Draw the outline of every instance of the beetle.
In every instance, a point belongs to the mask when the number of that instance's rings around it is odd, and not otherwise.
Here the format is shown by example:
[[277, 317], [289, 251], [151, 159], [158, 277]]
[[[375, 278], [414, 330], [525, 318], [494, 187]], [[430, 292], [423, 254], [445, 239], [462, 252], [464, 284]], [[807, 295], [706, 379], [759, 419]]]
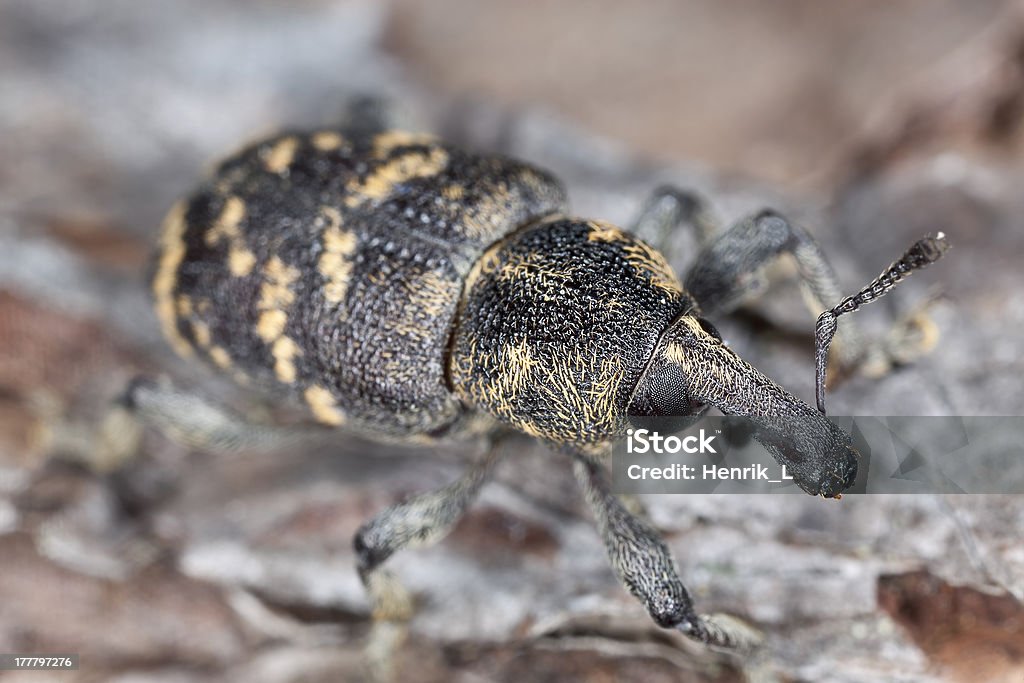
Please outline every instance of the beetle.
[[[938, 259], [949, 245], [942, 233], [925, 237], [859, 294], [842, 300], [835, 273], [811, 236], [774, 211], [763, 211], [718, 231], [705, 202], [692, 193], [666, 187], [654, 194], [630, 230], [567, 214], [565, 189], [551, 173], [503, 156], [468, 152], [432, 137], [365, 123], [308, 132], [287, 132], [251, 145], [222, 162], [191, 196], [177, 203], [165, 220], [151, 279], [157, 317], [169, 342], [181, 356], [200, 359], [237, 382], [294, 400], [324, 425], [380, 439], [415, 444], [487, 438], [494, 446], [456, 482], [391, 506], [361, 527], [354, 541], [359, 570], [378, 624], [398, 623], [409, 614], [409, 599], [381, 565], [399, 549], [437, 540], [450, 530], [477, 494], [498, 458], [502, 434], [527, 433], [570, 457], [620, 582], [642, 603], [656, 623], [712, 645], [739, 646], [748, 634], [728, 618], [697, 615], [666, 546], [652, 526], [613, 494], [598, 455], [637, 418], [666, 415], [698, 417], [711, 407], [752, 420], [756, 436], [809, 494], [835, 498], [855, 480], [858, 459], [850, 437], [824, 416], [825, 360], [838, 318], [890, 290], [903, 276]], [[746, 362], [725, 344], [708, 318], [734, 310], [756, 288], [762, 268], [784, 255], [791, 256], [818, 312], [822, 311], [816, 331], [818, 408], [810, 407]], [[263, 433], [216, 407], [154, 383], [140, 381], [129, 394], [138, 413], [194, 442], [238, 446]], [[696, 230], [700, 251], [683, 284], [658, 248], [681, 225]], [[851, 328], [845, 328], [844, 358], [854, 364], [868, 356]]]

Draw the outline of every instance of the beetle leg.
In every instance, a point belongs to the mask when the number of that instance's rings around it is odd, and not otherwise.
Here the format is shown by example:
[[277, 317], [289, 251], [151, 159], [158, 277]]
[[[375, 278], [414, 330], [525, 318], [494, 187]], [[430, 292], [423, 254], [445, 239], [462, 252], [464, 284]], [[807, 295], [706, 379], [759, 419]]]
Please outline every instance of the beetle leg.
[[629, 229], [632, 233], [654, 247], [665, 256], [669, 263], [675, 265], [679, 262], [680, 255], [677, 242], [671, 236], [681, 228], [691, 231], [696, 238], [699, 246], [705, 246], [719, 230], [719, 222], [706, 203], [698, 194], [670, 186], [662, 186], [653, 191]]
[[356, 95], [345, 103], [339, 127], [351, 136], [363, 135], [367, 136], [391, 130], [408, 130], [415, 131], [423, 128], [413, 118], [410, 113], [394, 101], [386, 97], [365, 93]]
[[[674, 265], [679, 263], [678, 242], [671, 237], [680, 227], [691, 231], [701, 249], [686, 278], [686, 290], [696, 298], [705, 316], [725, 315], [763, 291], [767, 284], [762, 271], [784, 253], [791, 254], [796, 260], [808, 307], [815, 316], [838, 303], [843, 295], [834, 271], [817, 243], [805, 232], [774, 212], [765, 211], [745, 219], [726, 230], [720, 230], [719, 222], [705, 200], [697, 193], [670, 186], [661, 186], [652, 193], [631, 228], [633, 233], [654, 246]], [[868, 358], [856, 323], [844, 327], [837, 350], [843, 366], [852, 367], [862, 360], [871, 360], [874, 367], [878, 366], [878, 357]]]
[[[816, 316], [838, 304], [843, 299], [843, 293], [834, 270], [820, 247], [807, 232], [773, 211], [766, 210], [742, 220], [710, 241], [701, 251], [685, 279], [686, 288], [697, 300], [705, 314], [711, 316], [729, 313], [765, 288], [764, 269], [785, 254], [791, 255], [795, 261], [808, 309]], [[881, 351], [880, 347], [866, 345], [855, 320], [842, 329], [837, 349], [842, 367], [854, 368], [873, 359]]]
[[835, 273], [821, 249], [809, 234], [773, 211], [764, 211], [743, 220], [726, 230], [720, 230], [717, 218], [699, 194], [671, 186], [661, 186], [653, 192], [631, 227], [633, 233], [659, 250], [671, 264], [677, 265], [671, 235], [682, 227], [692, 231], [701, 250], [686, 278], [686, 289], [696, 298], [704, 313], [711, 316], [728, 313], [762, 289], [764, 284], [759, 272], [784, 253], [791, 254], [797, 262], [800, 276], [809, 295], [808, 306], [814, 315], [837, 304], [842, 299], [842, 291]]
[[704, 245], [686, 277], [686, 289], [696, 297], [704, 313], [711, 316], [730, 312], [756, 292], [755, 277], [767, 266], [784, 254], [791, 254], [797, 262], [800, 277], [811, 299], [808, 303], [815, 314], [838, 303], [842, 296], [842, 291], [834, 271], [821, 249], [808, 233], [773, 211], [766, 210], [741, 220], [727, 230], [720, 233]]
[[367, 648], [368, 663], [375, 680], [390, 680], [393, 676], [392, 655], [405, 637], [405, 623], [412, 615], [412, 602], [406, 590], [391, 573], [381, 568], [382, 564], [398, 550], [435, 543], [449, 533], [475, 498], [499, 458], [500, 450], [498, 441], [490, 444], [487, 454], [456, 481], [439, 489], [418, 495], [408, 500], [388, 507], [361, 527], [354, 538], [358, 572], [370, 600], [374, 623]]
[[181, 390], [165, 379], [136, 378], [110, 409], [102, 425], [94, 456], [96, 461], [113, 467], [136, 454], [140, 436], [139, 425], [153, 427], [163, 435], [189, 448], [220, 453], [228, 453], [262, 449], [275, 449], [293, 442], [308, 441], [310, 437], [310, 428], [291, 428], [257, 423], [195, 394]]
[[575, 473], [595, 518], [614, 570], [623, 586], [642, 603], [658, 626], [677, 629], [691, 638], [713, 646], [750, 651], [760, 642], [760, 635], [752, 628], [734, 617], [726, 615], [698, 615], [693, 610], [691, 598], [678, 576], [675, 563], [665, 543], [651, 526], [627, 510], [612, 492], [602, 468], [593, 458], [575, 453]]

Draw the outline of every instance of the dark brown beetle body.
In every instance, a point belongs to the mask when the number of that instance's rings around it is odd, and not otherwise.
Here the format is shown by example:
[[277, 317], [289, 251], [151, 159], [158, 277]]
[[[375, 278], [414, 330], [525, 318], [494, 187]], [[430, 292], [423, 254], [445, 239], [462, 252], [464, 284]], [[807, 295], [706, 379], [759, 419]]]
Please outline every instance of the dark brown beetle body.
[[525, 432], [556, 443], [601, 443], [621, 432], [632, 392], [669, 322], [696, 308], [663, 258], [644, 243], [609, 224], [562, 218], [566, 197], [560, 184], [547, 173], [502, 157], [469, 154], [425, 136], [396, 132], [351, 136], [332, 130], [308, 135], [288, 134], [254, 145], [222, 163], [197, 193], [173, 210], [166, 223], [153, 285], [163, 329], [179, 353], [199, 355], [243, 383], [284, 386], [303, 400], [319, 421], [375, 435], [402, 437], [448, 434], [469, 409], [478, 407]]
[[[152, 282], [157, 311], [166, 336], [181, 355], [198, 355], [237, 381], [292, 395], [320, 422], [380, 438], [412, 442], [500, 434], [499, 425], [531, 435], [574, 457], [574, 468], [620, 582], [644, 604], [654, 621], [707, 643], [737, 647], [750, 640], [748, 630], [726, 619], [696, 614], [664, 541], [614, 495], [595, 455], [624, 433], [631, 421], [657, 416], [699, 417], [709, 405], [753, 421], [753, 434], [808, 493], [834, 498], [854, 483], [858, 461], [849, 436], [824, 416], [824, 366], [837, 318], [881, 296], [903, 277], [940, 257], [947, 245], [942, 235], [925, 237], [859, 294], [842, 300], [833, 270], [810, 236], [772, 211], [763, 211], [719, 233], [703, 229], [700, 252], [687, 278], [688, 294], [663, 256], [638, 237], [606, 223], [565, 217], [565, 191], [553, 177], [531, 166], [498, 156], [470, 154], [423, 135], [356, 128], [285, 135], [251, 146], [224, 162], [190, 199], [174, 207], [166, 222]], [[817, 333], [818, 410], [793, 396], [731, 351], [700, 311], [724, 312], [744, 298], [758, 269], [784, 254], [795, 258], [820, 315]], [[435, 540], [450, 531], [484, 483], [500, 451], [494, 438], [489, 453], [454, 483], [389, 507], [360, 528], [354, 540], [358, 568], [378, 625], [407, 619], [412, 602], [380, 566], [397, 550]], [[126, 403], [196, 443], [243, 444], [248, 431], [225, 412], [138, 383]], [[701, 214], [696, 196], [670, 188], [654, 197], [636, 224], [636, 232], [662, 234]], [[668, 218], [658, 212], [659, 199], [673, 202]], [[378, 642], [395, 642], [382, 625]]]
[[373, 434], [400, 437], [444, 432], [465, 410], [446, 380], [448, 343], [465, 280], [487, 247], [519, 227], [564, 208], [565, 194], [556, 180], [526, 165], [496, 157], [472, 155], [441, 144], [428, 136], [394, 132], [355, 136], [323, 130], [311, 135], [284, 135], [250, 147], [226, 161], [192, 198], [174, 209], [167, 221], [153, 285], [163, 330], [181, 354], [198, 354], [244, 383], [283, 385], [304, 400], [318, 421]]

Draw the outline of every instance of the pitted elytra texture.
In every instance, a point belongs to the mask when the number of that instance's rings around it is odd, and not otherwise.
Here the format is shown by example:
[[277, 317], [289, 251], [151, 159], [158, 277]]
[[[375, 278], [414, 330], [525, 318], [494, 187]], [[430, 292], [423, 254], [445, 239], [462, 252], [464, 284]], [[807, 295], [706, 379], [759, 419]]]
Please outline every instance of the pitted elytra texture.
[[[233, 369], [264, 384], [283, 385], [305, 402], [316, 419], [336, 425], [342, 413], [353, 428], [396, 437], [443, 429], [465, 410], [446, 382], [446, 349], [465, 279], [485, 248], [521, 226], [564, 207], [564, 192], [555, 180], [520, 163], [494, 156], [470, 155], [424, 135], [394, 131], [356, 137], [343, 131], [322, 130], [309, 135], [291, 133], [251, 146], [221, 164], [214, 176], [167, 219], [153, 286], [161, 321], [176, 350], [188, 355], [193, 349], [219, 367]], [[213, 303], [203, 310], [175, 306], [175, 301], [201, 298]]]

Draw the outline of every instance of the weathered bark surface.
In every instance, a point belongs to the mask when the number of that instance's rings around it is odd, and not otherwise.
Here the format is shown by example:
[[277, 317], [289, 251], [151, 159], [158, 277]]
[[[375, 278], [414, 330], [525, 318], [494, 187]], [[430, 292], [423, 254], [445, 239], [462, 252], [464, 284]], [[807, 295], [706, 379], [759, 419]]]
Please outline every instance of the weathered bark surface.
[[[703, 190], [727, 219], [769, 204], [811, 226], [852, 290], [926, 230], [945, 229], [957, 247], [947, 258], [862, 317], [876, 331], [940, 283], [952, 300], [935, 311], [943, 339], [930, 357], [879, 380], [851, 379], [829, 394], [835, 415], [1024, 415], [1024, 307], [1020, 302], [1024, 209], [1019, 58], [1007, 33], [984, 34], [968, 52], [968, 79], [929, 75], [884, 113], [882, 125], [848, 141], [822, 187], [804, 195], [679, 164], [655, 164], [550, 116], [430, 93], [377, 45], [389, 19], [374, 3], [111, 2], [92, 10], [77, 2], [18, 0], [0, 7], [0, 371], [0, 651], [81, 652], [82, 670], [60, 675], [66, 681], [360, 680], [359, 647], [368, 627], [367, 608], [354, 569], [351, 539], [360, 522], [393, 500], [456, 478], [465, 454], [384, 447], [345, 436], [285, 452], [226, 457], [190, 453], [150, 433], [142, 459], [102, 475], [81, 464], [104, 406], [134, 375], [168, 373], [180, 383], [250, 410], [245, 398], [174, 358], [161, 339], [142, 284], [147, 255], [163, 212], [194, 182], [201, 164], [278, 125], [329, 124], [353, 91], [393, 95], [418, 121], [466, 144], [513, 153], [561, 174], [578, 213], [626, 223], [648, 190], [666, 181]], [[838, 502], [803, 497], [653, 496], [646, 500], [702, 610], [739, 614], [767, 633], [767, 649], [756, 662], [711, 653], [657, 628], [615, 581], [565, 462], [524, 441], [455, 532], [435, 548], [400, 554], [390, 564], [421, 602], [403, 659], [419, 681], [1019, 680], [1024, 673], [1024, 556], [1020, 542], [1024, 506], [1016, 496], [850, 496]], [[813, 396], [811, 321], [793, 284], [782, 284], [760, 310], [719, 326], [739, 353], [802, 397]], [[975, 24], [951, 12], [951, 36]]]

